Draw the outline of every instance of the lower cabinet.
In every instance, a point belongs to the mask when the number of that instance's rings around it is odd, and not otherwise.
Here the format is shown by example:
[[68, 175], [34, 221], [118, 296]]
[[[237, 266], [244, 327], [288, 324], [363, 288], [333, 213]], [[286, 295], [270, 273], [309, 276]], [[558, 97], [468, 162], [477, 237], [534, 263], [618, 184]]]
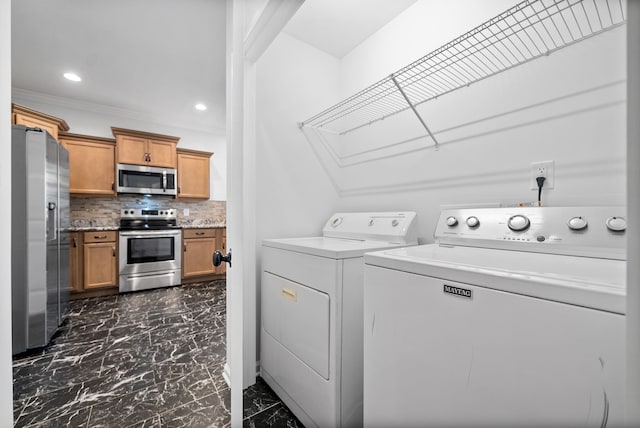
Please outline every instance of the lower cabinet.
[[117, 263], [118, 258], [117, 243], [117, 231], [98, 231], [94, 232], [71, 232], [70, 269], [71, 287], [74, 292], [81, 292], [101, 288], [113, 288], [118, 286]]
[[182, 278], [186, 278], [198, 277], [216, 274], [225, 273], [224, 265], [217, 268], [213, 266], [213, 253], [217, 250], [223, 251], [223, 244], [226, 239], [226, 229], [220, 228], [209, 228], [205, 229], [183, 229], [183, 236]]
[[84, 254], [83, 249], [83, 244], [84, 232], [70, 232], [70, 272], [71, 290], [74, 292], [80, 292], [84, 290], [83, 261]]

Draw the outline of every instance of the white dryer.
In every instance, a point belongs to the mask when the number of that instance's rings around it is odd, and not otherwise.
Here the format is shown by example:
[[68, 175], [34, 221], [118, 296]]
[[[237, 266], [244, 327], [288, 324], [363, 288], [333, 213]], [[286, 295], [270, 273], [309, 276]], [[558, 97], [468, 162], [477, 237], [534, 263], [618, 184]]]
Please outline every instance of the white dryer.
[[624, 417], [625, 257], [625, 208], [513, 208], [442, 211], [435, 233], [436, 244], [365, 254], [364, 426], [491, 426], [495, 427], [538, 426], [621, 426]]
[[263, 247], [261, 301], [261, 375], [306, 427], [354, 427], [362, 425], [363, 269], [363, 256], [365, 252], [417, 244], [416, 214], [412, 212], [388, 212], [384, 213], [336, 213], [327, 222], [320, 237], [263, 240]]

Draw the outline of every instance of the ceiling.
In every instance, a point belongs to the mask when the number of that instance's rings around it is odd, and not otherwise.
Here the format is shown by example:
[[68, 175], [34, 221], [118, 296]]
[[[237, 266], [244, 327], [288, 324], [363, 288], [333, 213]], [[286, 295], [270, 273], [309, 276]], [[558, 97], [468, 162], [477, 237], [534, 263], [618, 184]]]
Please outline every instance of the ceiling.
[[288, 34], [338, 58], [341, 58], [418, 0], [306, 0], [295, 15], [287, 25], [284, 31]]
[[[51, 102], [72, 101], [84, 106], [99, 106], [110, 111], [180, 127], [213, 132], [225, 132], [225, 0], [46, 0], [12, 0], [12, 85], [18, 94], [48, 97]], [[285, 28], [288, 34], [340, 58], [417, 0], [307, 0]], [[81, 82], [70, 82], [62, 74], [71, 71], [83, 77]], [[209, 108], [205, 111], [195, 110], [195, 103], [204, 103]]]
[[[12, 87], [113, 108], [139, 117], [152, 118], [177, 126], [210, 131], [225, 130], [225, 0], [108, 0], [12, 0]], [[82, 82], [74, 83], [63, 78], [63, 73], [73, 71], [82, 77]], [[194, 109], [196, 103], [203, 103], [209, 107], [205, 112]]]

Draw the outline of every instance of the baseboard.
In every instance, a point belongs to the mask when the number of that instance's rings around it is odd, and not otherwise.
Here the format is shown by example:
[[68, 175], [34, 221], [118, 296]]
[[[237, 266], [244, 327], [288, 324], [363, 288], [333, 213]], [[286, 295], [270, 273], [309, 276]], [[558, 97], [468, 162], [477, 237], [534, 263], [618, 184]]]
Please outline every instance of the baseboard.
[[205, 282], [222, 279], [226, 279], [226, 273], [222, 273], [224, 274], [217, 274], [200, 276], [187, 278], [182, 278], [181, 283], [183, 284], [187, 284]]
[[230, 368], [227, 362], [224, 365], [222, 376], [229, 388], [230, 389], [231, 389], [230, 372]]
[[87, 298], [91, 298], [108, 296], [115, 295], [119, 294], [119, 287], [108, 287], [110, 288], [105, 288], [76, 292], [72, 292], [70, 296], [70, 300], [78, 300]]

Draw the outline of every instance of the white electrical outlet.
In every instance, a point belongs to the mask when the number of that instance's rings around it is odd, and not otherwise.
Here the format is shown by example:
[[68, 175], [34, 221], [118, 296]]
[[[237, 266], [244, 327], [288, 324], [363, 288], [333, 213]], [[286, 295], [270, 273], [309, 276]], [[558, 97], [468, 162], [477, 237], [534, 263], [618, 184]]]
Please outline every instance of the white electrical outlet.
[[190, 211], [189, 208], [184, 208], [183, 210], [183, 214], [186, 218], [187, 217], [190, 215]]
[[554, 186], [554, 163], [553, 159], [548, 161], [533, 162], [531, 163], [530, 184], [530, 188], [533, 190], [538, 190], [538, 185], [536, 179], [538, 177], [545, 177], [545, 181], [542, 189], [552, 189]]

